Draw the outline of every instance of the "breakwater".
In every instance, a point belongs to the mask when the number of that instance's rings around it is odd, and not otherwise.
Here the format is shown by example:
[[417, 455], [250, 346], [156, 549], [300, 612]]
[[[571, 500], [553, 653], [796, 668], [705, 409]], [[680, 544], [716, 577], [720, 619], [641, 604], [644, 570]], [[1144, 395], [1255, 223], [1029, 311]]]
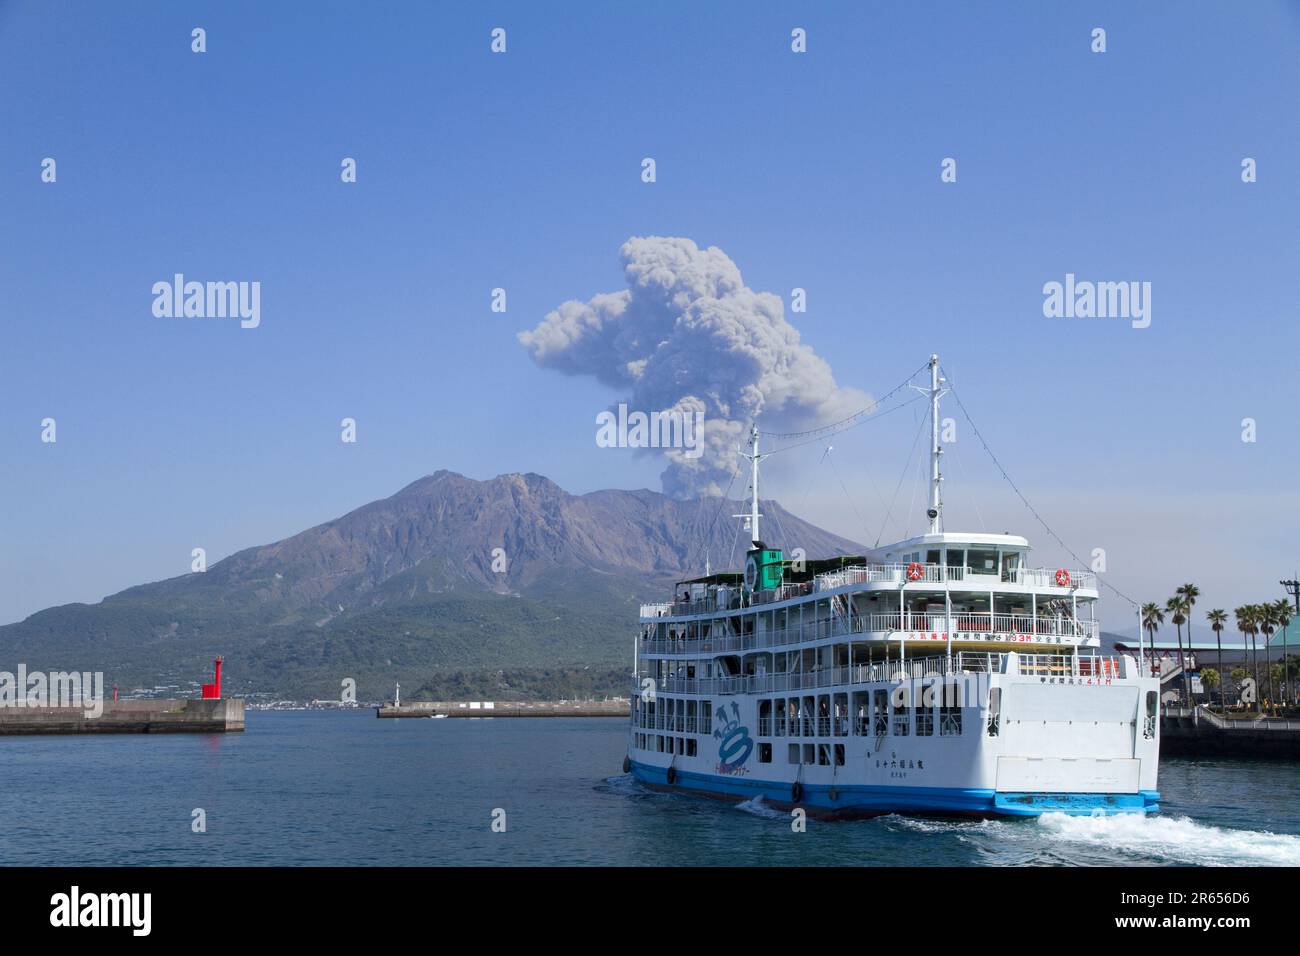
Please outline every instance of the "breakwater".
[[1194, 708], [1166, 708], [1161, 719], [1161, 755], [1266, 758], [1300, 760], [1300, 721], [1269, 718], [1225, 718], [1198, 707]]
[[0, 735], [132, 733], [193, 733], [238, 732], [245, 730], [245, 701], [238, 699], [165, 699], [104, 701], [102, 714], [88, 717], [83, 707], [0, 707]]
[[379, 718], [424, 718], [437, 717], [460, 718], [513, 717], [629, 717], [631, 703], [626, 699], [601, 701], [480, 702], [453, 701], [449, 702], [411, 702], [398, 705], [388, 704], [375, 709]]

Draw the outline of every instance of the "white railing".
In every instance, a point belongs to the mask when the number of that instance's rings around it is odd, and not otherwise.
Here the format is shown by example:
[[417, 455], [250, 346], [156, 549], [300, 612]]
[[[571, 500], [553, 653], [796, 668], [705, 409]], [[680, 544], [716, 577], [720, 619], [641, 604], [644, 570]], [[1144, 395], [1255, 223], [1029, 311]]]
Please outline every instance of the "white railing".
[[[1030, 587], [1096, 590], [1097, 578], [1093, 572], [1075, 569], [1034, 569], [1022, 568], [1004, 571], [1001, 575], [974, 572], [967, 568], [928, 564], [893, 563], [876, 565], [854, 565], [818, 574], [812, 581], [789, 584], [753, 593], [750, 606], [773, 603], [856, 584], [940, 584], [958, 582], [969, 583], [972, 588], [1007, 583]], [[725, 600], [720, 604], [713, 590], [709, 596], [664, 603], [642, 605], [641, 616], [647, 618], [715, 613], [720, 610], [735, 609], [741, 607], [741, 594], [738, 588], [727, 589]]]
[[[886, 613], [824, 619], [782, 629], [762, 630], [750, 634], [692, 638], [641, 638], [640, 652], [646, 654], [675, 654], [704, 655], [765, 649], [864, 633], [879, 635], [902, 633], [946, 634], [948, 616], [940, 613]], [[966, 640], [972, 635], [988, 634], [991, 640], [1000, 635], [1018, 636], [1031, 644], [1034, 637], [1056, 637], [1079, 641], [1099, 637], [1100, 622], [1031, 615], [994, 614], [987, 612], [954, 612], [952, 616], [953, 632]]]
[[[1000, 673], [1005, 671], [1007, 654], [995, 653], [959, 652], [950, 656], [933, 656], [849, 666], [817, 668], [810, 671], [706, 678], [668, 677], [656, 681], [654, 688], [656, 694], [757, 694], [814, 689], [895, 681], [900, 678], [910, 680], [949, 674]], [[640, 696], [646, 689], [638, 682], [633, 683], [633, 694]]]

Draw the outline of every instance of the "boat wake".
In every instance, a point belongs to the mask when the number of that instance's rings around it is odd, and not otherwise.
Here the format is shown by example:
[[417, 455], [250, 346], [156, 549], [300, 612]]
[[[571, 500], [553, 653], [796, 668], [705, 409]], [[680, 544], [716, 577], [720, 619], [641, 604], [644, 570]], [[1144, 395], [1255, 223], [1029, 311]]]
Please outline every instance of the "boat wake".
[[1046, 814], [1037, 819], [1036, 839], [1046, 834], [1049, 839], [1130, 856], [1144, 857], [1159, 863], [1211, 866], [1255, 865], [1260, 866], [1300, 866], [1300, 837], [1260, 830], [1240, 830], [1203, 824], [1186, 817], [1122, 815], [1089, 817]]
[[766, 804], [761, 794], [736, 805], [736, 809], [766, 819], [779, 819], [788, 820], [790, 816], [771, 807]]

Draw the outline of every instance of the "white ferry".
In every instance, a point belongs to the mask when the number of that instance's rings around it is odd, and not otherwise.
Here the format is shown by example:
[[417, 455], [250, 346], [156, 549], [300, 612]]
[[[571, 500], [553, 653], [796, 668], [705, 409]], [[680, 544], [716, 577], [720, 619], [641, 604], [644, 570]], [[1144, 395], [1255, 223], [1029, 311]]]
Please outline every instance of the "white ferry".
[[744, 573], [711, 574], [677, 584], [671, 603], [642, 605], [634, 659], [635, 682], [626, 770], [647, 785], [799, 808], [820, 817], [899, 813], [1000, 815], [1152, 813], [1158, 810], [1159, 686], [1130, 655], [1100, 655], [1096, 575], [1080, 568], [1031, 568], [1029, 541], [1017, 535], [944, 531], [938, 401], [947, 391], [936, 356], [931, 356], [928, 389], [932, 437], [928, 533], [850, 558], [791, 561], [759, 539], [758, 429], [751, 432], [751, 506], [747, 518], [752, 540]]

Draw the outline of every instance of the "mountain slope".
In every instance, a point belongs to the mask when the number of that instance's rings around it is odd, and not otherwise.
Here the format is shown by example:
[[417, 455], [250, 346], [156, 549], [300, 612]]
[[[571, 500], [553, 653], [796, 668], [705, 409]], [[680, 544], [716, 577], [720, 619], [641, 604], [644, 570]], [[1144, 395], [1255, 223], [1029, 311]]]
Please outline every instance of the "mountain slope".
[[[484, 482], [441, 470], [387, 497], [279, 542], [240, 551], [202, 572], [133, 587], [93, 605], [74, 604], [51, 608], [0, 629], [0, 663], [22, 661], [33, 669], [101, 670], [122, 688], [189, 683], [205, 676], [216, 653], [226, 655], [229, 686], [233, 691], [337, 698], [343, 678], [355, 679], [361, 699], [384, 697], [400, 679], [406, 693], [423, 685], [433, 694], [448, 674], [491, 688], [481, 677], [488, 672], [599, 668], [615, 671], [628, 665], [638, 602], [664, 599], [673, 580], [701, 573], [706, 552], [715, 568], [738, 567], [745, 546], [730, 515], [744, 508], [736, 501], [680, 502], [651, 491], [601, 491], [575, 497], [540, 475], [506, 475]], [[764, 503], [768, 544], [821, 556], [859, 551], [854, 543], [807, 524], [770, 501]], [[536, 683], [537, 674], [517, 673], [509, 690]], [[504, 557], [504, 571], [494, 570], [494, 559]]]

